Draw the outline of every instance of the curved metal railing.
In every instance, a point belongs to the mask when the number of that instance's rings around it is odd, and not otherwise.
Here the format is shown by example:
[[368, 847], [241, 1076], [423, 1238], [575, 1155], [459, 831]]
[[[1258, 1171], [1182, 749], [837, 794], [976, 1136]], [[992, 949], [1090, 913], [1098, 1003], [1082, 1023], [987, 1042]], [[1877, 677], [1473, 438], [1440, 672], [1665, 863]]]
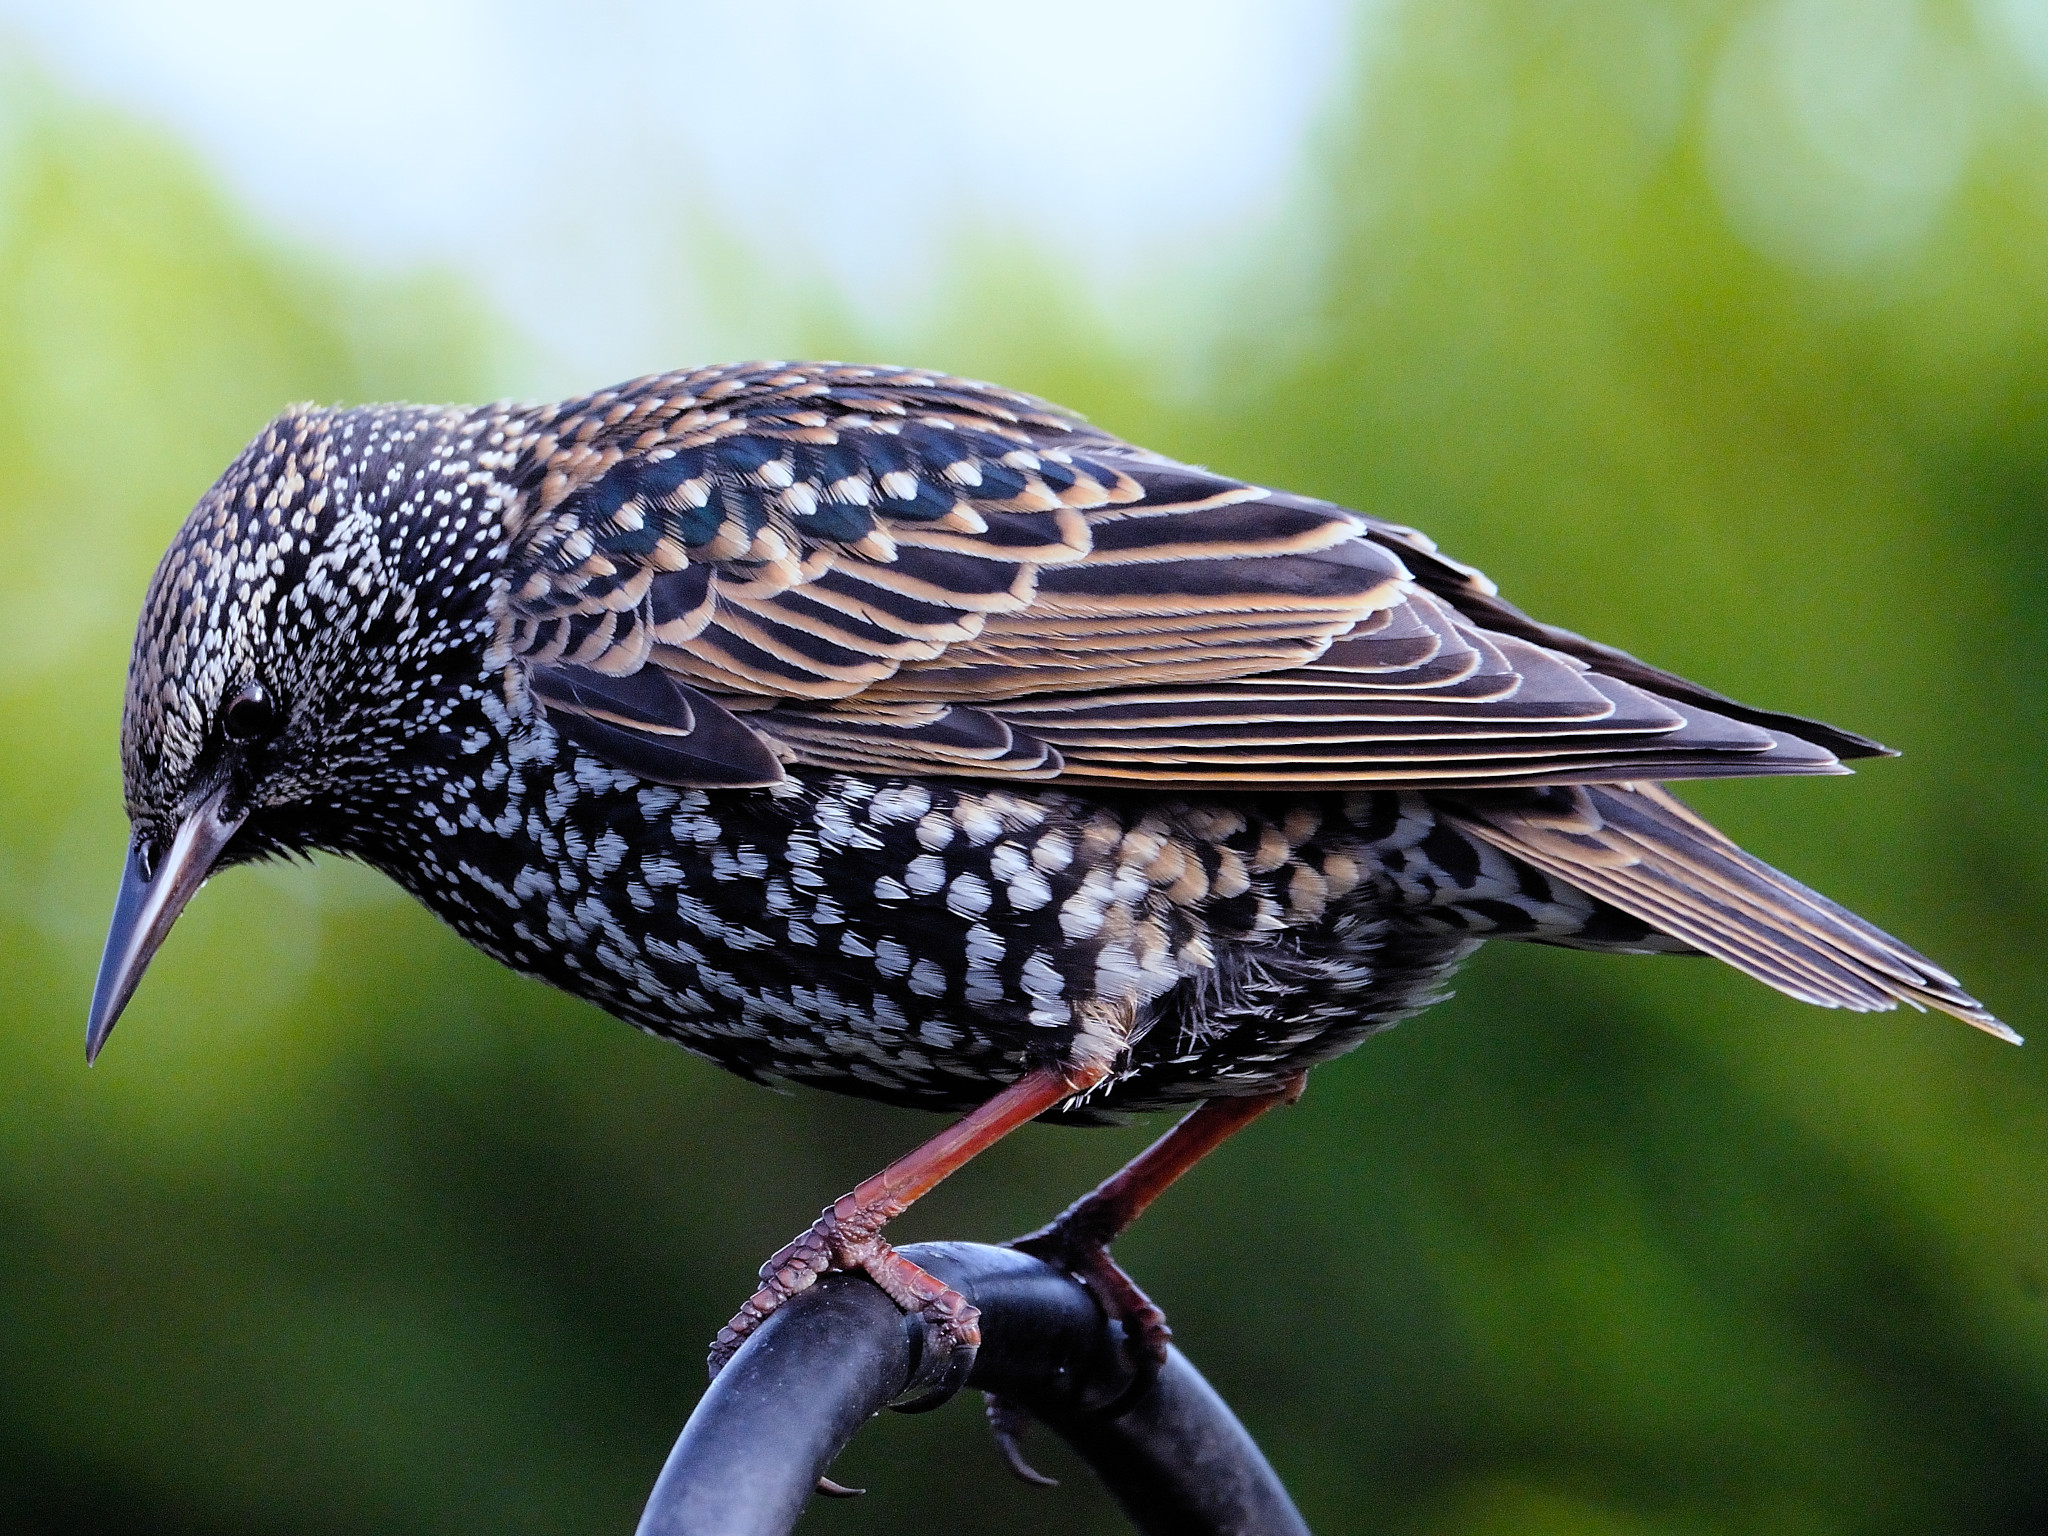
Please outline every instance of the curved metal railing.
[[[958, 1290], [980, 1309], [983, 1342], [967, 1385], [1003, 1395], [1065, 1439], [1100, 1477], [1145, 1536], [1307, 1536], [1307, 1528], [1258, 1448], [1225, 1404], [1177, 1349], [1154, 1380], [1101, 1409], [1127, 1379], [1114, 1329], [1079, 1282], [1042, 1261], [1008, 1248], [966, 1243], [929, 1243], [905, 1248], [905, 1255]], [[666, 1462], [639, 1525], [639, 1536], [781, 1536], [793, 1528], [821, 1476], [863, 1423], [885, 1406], [917, 1391], [921, 1330], [864, 1277], [833, 1272], [776, 1312], [749, 1339], [701, 1398]]]

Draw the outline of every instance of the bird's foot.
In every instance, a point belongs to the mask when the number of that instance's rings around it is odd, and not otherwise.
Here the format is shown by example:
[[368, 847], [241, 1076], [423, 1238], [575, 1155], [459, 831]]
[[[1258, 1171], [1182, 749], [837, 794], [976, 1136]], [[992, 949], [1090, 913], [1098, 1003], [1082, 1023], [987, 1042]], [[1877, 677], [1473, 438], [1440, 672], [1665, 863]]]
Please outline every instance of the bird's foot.
[[[1080, 1405], [1088, 1412], [1114, 1412], [1150, 1383], [1167, 1361], [1172, 1334], [1164, 1313], [1112, 1258], [1106, 1241], [1087, 1230], [1091, 1208], [1085, 1203], [1045, 1227], [1011, 1241], [1006, 1245], [1040, 1258], [1080, 1280], [1119, 1330], [1119, 1351], [1125, 1368], [1108, 1386], [1091, 1391]], [[1031, 1418], [1020, 1404], [992, 1393], [987, 1394], [987, 1420], [999, 1451], [1012, 1472], [1022, 1481], [1039, 1486], [1056, 1486], [1056, 1481], [1036, 1471], [1023, 1456], [1022, 1440]]]
[[924, 1326], [923, 1347], [906, 1395], [893, 1405], [901, 1411], [922, 1411], [942, 1405], [965, 1384], [980, 1343], [979, 1312], [965, 1297], [899, 1253], [878, 1235], [885, 1217], [848, 1194], [826, 1209], [815, 1223], [767, 1261], [758, 1272], [764, 1283], [713, 1340], [707, 1364], [715, 1378], [756, 1328], [786, 1302], [811, 1287], [819, 1276], [833, 1269], [864, 1272], [906, 1314], [919, 1318]]
[[1109, 1319], [1120, 1327], [1123, 1356], [1130, 1368], [1130, 1380], [1120, 1383], [1111, 1401], [1120, 1401], [1157, 1374], [1167, 1361], [1172, 1334], [1164, 1313], [1112, 1258], [1108, 1242], [1088, 1231], [1084, 1205], [1081, 1220], [1071, 1211], [1043, 1228], [1010, 1241], [1007, 1246], [1037, 1257], [1075, 1276], [1090, 1291]]

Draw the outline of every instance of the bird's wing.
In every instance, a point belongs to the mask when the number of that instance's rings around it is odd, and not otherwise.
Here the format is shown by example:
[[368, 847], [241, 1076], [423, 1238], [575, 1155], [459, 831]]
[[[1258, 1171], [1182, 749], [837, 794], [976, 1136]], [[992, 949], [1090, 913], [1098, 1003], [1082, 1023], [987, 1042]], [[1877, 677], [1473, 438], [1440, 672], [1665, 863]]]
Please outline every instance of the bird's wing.
[[508, 647], [555, 723], [600, 756], [647, 778], [699, 786], [772, 784], [784, 763], [972, 777], [1069, 777], [1107, 784], [1258, 787], [1552, 784], [1600, 780], [1841, 771], [1836, 754], [1857, 738], [1724, 702], [1621, 655], [1534, 624], [1409, 529], [1158, 458], [1031, 398], [940, 376], [832, 365], [767, 365], [658, 378], [559, 408], [523, 450], [527, 510], [513, 534], [504, 605]]
[[1452, 793], [1434, 801], [1486, 842], [1611, 903], [1793, 997], [1819, 1005], [1863, 1011], [1890, 1009], [1901, 1001], [1950, 1013], [2006, 1040], [2019, 1040], [1937, 966], [1904, 944], [1748, 854], [1655, 784], [1633, 783], [1504, 792]]
[[1623, 651], [1535, 619], [1499, 596], [1497, 587], [1479, 570], [1445, 555], [1429, 537], [1414, 528], [1361, 514], [1372, 540], [1398, 552], [1421, 586], [1448, 602], [1467, 619], [1499, 633], [1525, 639], [1586, 662], [1601, 673], [1682, 703], [1698, 705], [1727, 717], [1782, 732], [1788, 730], [1844, 759], [1897, 755], [1891, 749], [1867, 737], [1803, 717], [1756, 709], [1677, 675], [1656, 668]]

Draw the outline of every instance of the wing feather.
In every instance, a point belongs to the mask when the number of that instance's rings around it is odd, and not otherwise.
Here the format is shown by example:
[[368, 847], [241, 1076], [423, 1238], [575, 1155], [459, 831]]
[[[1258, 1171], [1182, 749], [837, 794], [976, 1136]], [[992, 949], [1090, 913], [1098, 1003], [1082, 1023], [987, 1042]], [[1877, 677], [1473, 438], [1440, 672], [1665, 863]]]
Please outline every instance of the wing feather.
[[[506, 604], [509, 641], [543, 707], [623, 764], [621, 736], [641, 732], [669, 778], [699, 770], [709, 782], [760, 781], [782, 760], [870, 771], [1229, 787], [1577, 784], [1617, 778], [1832, 772], [1861, 739], [1739, 705], [1520, 614], [1479, 574], [1406, 527], [1148, 455], [1032, 398], [917, 371], [765, 364], [652, 379], [557, 409], [525, 447], [530, 501], [514, 531]], [[652, 675], [668, 685], [599, 707], [591, 679]], [[664, 729], [663, 703], [717, 728]], [[704, 766], [714, 746], [733, 761]]]
[[1940, 1009], [2008, 1040], [2018, 1039], [1963, 990], [1953, 977], [1896, 939], [1751, 856], [1655, 784], [1625, 783], [1539, 791], [1511, 796], [1456, 794], [1443, 800], [1477, 836], [1546, 873], [1558, 876], [1796, 998], [1821, 1005], [1867, 1011], [1907, 1004]]

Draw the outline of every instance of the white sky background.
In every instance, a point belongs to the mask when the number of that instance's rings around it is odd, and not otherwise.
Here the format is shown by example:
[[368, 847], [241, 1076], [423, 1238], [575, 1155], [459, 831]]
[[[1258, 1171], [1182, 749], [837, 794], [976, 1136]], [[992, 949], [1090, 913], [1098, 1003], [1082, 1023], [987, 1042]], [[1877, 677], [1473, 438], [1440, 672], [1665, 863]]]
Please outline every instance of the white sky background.
[[1349, 73], [1358, 7], [1343, 0], [1039, 0], [1027, 6], [873, 0], [861, 4], [603, 1], [568, 7], [523, 0], [358, 0], [344, 5], [254, 0], [0, 0], [0, 20], [65, 87], [163, 125], [197, 150], [248, 208], [294, 241], [372, 268], [453, 267], [534, 342], [541, 374], [570, 388], [686, 360], [675, 352], [722, 336], [688, 285], [691, 222], [705, 215], [775, 273], [825, 275], [859, 314], [883, 323], [911, 321], [950, 240], [966, 229], [1018, 237], [1106, 296], [1157, 297], [1160, 274], [1193, 269], [1280, 211], [1325, 102]]

